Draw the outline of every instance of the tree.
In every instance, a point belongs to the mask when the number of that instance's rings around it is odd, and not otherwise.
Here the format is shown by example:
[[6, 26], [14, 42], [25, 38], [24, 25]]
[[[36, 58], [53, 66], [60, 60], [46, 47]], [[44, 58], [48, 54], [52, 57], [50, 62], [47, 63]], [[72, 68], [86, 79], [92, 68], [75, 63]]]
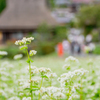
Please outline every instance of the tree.
[[85, 33], [87, 34], [90, 33], [93, 28], [97, 28], [99, 32], [99, 42], [100, 40], [100, 5], [91, 5], [93, 6], [88, 6], [82, 7], [78, 15], [79, 22], [80, 26], [84, 28], [85, 29]]
[[6, 6], [6, 0], [0, 0], [0, 13], [3, 11]]

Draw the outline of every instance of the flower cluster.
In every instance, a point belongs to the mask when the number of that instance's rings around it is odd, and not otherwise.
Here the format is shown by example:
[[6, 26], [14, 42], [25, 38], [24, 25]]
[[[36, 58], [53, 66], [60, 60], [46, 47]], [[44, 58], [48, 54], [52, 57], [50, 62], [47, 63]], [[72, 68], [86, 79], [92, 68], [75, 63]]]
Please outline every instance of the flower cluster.
[[17, 54], [19, 55], [15, 55], [14, 57], [15, 61], [16, 59], [20, 59], [24, 56], [21, 54]]
[[25, 97], [21, 100], [31, 100], [31, 97], [26, 97], [28, 98]]
[[78, 59], [75, 58], [71, 56], [70, 56], [64, 60], [66, 61], [64, 62], [70, 62], [70, 61], [74, 62], [79, 63]]
[[77, 70], [76, 70], [72, 72], [70, 71], [67, 73], [62, 74], [60, 77], [61, 78], [58, 78], [59, 83], [60, 81], [61, 86], [63, 86], [64, 87], [66, 83], [70, 83], [74, 77], [75, 79], [76, 76], [80, 76], [81, 77], [87, 73], [88, 73], [88, 71], [82, 68]]
[[38, 52], [34, 50], [30, 50], [29, 55], [32, 56], [36, 54]]
[[19, 40], [14, 43], [17, 45], [21, 45], [19, 46], [24, 45], [28, 44], [26, 43], [31, 43], [32, 39], [33, 40], [35, 39], [33, 37], [27, 38], [25, 37], [21, 40]]
[[9, 54], [5, 51], [0, 51], [0, 55], [6, 55]]
[[49, 97], [57, 99], [62, 99], [66, 97], [66, 96], [63, 92], [65, 91], [64, 88], [60, 88], [52, 86], [50, 87], [46, 87], [48, 88], [41, 87], [41, 89], [40, 90], [35, 92], [35, 93], [37, 96], [40, 92], [42, 96], [43, 94], [42, 99], [45, 100], [47, 99], [45, 98], [50, 98], [48, 100], [51, 98]]

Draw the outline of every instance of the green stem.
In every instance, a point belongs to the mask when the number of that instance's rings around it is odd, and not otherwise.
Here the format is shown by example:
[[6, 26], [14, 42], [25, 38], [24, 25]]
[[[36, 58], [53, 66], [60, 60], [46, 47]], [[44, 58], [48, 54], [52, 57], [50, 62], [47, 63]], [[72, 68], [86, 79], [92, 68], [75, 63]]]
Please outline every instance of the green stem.
[[68, 99], [69, 100], [71, 90], [70, 86], [69, 88]]
[[50, 86], [52, 86], [52, 79], [50, 79]]
[[[40, 86], [40, 90], [41, 89], [43, 81], [43, 78], [42, 78]], [[37, 100], [40, 100], [40, 92], [39, 95], [39, 99]]]
[[[29, 62], [29, 70], [30, 78], [29, 76], [30, 80], [30, 86], [31, 92], [30, 90], [31, 96], [31, 100], [33, 100], [32, 88], [31, 75], [31, 62]], [[28, 58], [29, 59], [30, 59], [29, 55], [28, 50], [26, 50]]]
[[52, 94], [50, 100], [54, 99], [52, 97], [52, 96]]
[[81, 80], [81, 91], [80, 96], [80, 100], [82, 100], [82, 94], [83, 96], [82, 89], [82, 77]]

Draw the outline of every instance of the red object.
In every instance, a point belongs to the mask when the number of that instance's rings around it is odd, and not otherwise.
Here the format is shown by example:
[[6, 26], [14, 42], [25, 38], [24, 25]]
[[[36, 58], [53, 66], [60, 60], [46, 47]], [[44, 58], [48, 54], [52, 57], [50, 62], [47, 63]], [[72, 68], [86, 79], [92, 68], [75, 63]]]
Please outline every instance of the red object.
[[58, 43], [57, 50], [58, 48], [58, 56], [61, 57], [63, 56], [63, 48], [62, 43]]

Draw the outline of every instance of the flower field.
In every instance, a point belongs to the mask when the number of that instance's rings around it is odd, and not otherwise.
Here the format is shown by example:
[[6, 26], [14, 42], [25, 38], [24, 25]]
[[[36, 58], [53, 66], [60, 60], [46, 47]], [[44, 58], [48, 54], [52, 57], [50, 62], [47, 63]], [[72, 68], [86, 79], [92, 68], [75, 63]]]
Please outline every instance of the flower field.
[[[100, 100], [100, 57], [90, 57], [92, 58], [87, 57], [83, 58], [81, 57], [77, 58], [77, 59], [71, 56], [67, 57], [60, 58], [56, 56], [52, 56], [34, 57], [33, 59], [32, 55], [33, 57], [36, 53], [36, 51], [34, 50], [27, 51], [27, 43], [26, 45], [27, 40], [25, 39], [24, 43], [24, 46], [22, 41], [20, 41], [21, 45], [20, 49], [25, 50], [26, 50], [27, 58], [22, 59], [17, 59], [19, 57], [20, 58], [22, 57], [22, 55], [16, 56], [13, 58], [17, 58], [13, 60], [3, 59], [0, 60], [0, 100]], [[19, 40], [18, 42], [15, 44], [19, 44]], [[27, 41], [30, 43], [31, 43], [31, 41]]]

